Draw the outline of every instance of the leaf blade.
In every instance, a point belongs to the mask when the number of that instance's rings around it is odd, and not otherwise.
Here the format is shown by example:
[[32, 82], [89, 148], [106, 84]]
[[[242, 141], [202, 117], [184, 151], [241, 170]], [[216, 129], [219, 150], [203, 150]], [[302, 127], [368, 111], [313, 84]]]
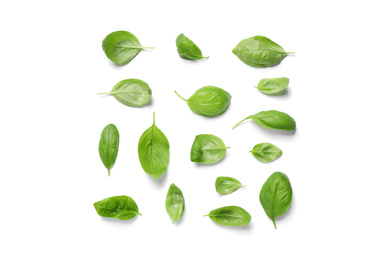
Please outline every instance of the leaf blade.
[[263, 93], [269, 95], [276, 95], [282, 93], [287, 87], [289, 83], [289, 79], [285, 77], [280, 77], [282, 78], [268, 78], [262, 79], [260, 80], [258, 85], [256, 88]]
[[230, 177], [218, 177], [216, 180], [215, 185], [216, 191], [221, 194], [225, 195], [233, 193], [235, 191], [241, 187], [245, 186], [241, 184], [237, 179]]
[[117, 156], [119, 148], [119, 132], [115, 125], [113, 124], [109, 124], [102, 131], [99, 143], [99, 149], [98, 147], [100, 157], [102, 162], [107, 169], [108, 171], [108, 176], [110, 176], [110, 170], [115, 163]]
[[196, 136], [191, 149], [191, 161], [193, 162], [205, 164], [214, 164], [220, 161], [225, 157], [226, 151], [229, 147], [226, 147], [223, 141], [218, 137], [214, 135], [208, 134], [202, 134]]
[[122, 220], [128, 220], [133, 218], [137, 215], [143, 215], [138, 211], [138, 207], [134, 200], [131, 197], [123, 195], [124, 196], [116, 196], [110, 197], [94, 203], [95, 210], [99, 215], [103, 217], [114, 218]]
[[251, 215], [246, 211], [242, 208], [237, 206], [225, 206], [227, 207], [223, 207], [210, 211], [210, 212], [207, 216], [215, 222], [221, 225], [228, 226], [245, 226], [249, 224], [251, 219]]
[[265, 163], [271, 162], [279, 158], [282, 154], [282, 150], [276, 146], [270, 143], [260, 143], [256, 145], [255, 145], [252, 150], [251, 152], [255, 158], [256, 158], [262, 162]]

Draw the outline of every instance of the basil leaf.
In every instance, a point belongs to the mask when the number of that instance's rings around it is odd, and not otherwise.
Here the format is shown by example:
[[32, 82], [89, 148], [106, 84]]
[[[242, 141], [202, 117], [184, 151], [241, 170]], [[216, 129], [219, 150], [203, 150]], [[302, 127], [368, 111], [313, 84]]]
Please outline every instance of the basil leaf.
[[182, 192], [176, 185], [172, 183], [168, 191], [166, 198], [166, 204], [165, 202], [166, 211], [169, 216], [173, 221], [173, 224], [182, 217], [185, 207], [184, 197]]
[[206, 164], [213, 164], [218, 162], [223, 159], [226, 153], [226, 149], [231, 148], [225, 146], [224, 142], [218, 137], [214, 135], [208, 134], [202, 134], [196, 136], [191, 149], [191, 161], [194, 162]]
[[242, 185], [237, 179], [230, 177], [218, 177], [215, 183], [216, 191], [221, 194], [225, 194], [224, 195], [232, 193], [241, 187], [246, 185]]
[[285, 77], [280, 77], [282, 78], [267, 78], [260, 80], [260, 81], [257, 87], [258, 90], [265, 94], [272, 95], [276, 95], [281, 93], [285, 90], [289, 83], [289, 79]]
[[265, 163], [274, 161], [282, 155], [282, 151], [276, 146], [270, 143], [259, 143], [253, 147], [252, 151], [249, 151], [259, 160]]
[[296, 127], [296, 123], [294, 119], [287, 114], [285, 113], [274, 110], [270, 110], [268, 111], [263, 111], [253, 115], [249, 116], [238, 123], [231, 129], [233, 129], [242, 122], [248, 119], [251, 119], [261, 126], [266, 128], [278, 130], [290, 131], [294, 131]]
[[127, 106], [134, 107], [142, 107], [150, 102], [152, 92], [147, 83], [141, 80], [137, 79], [125, 79], [116, 84], [110, 92], [102, 93], [98, 93], [98, 95], [105, 95], [103, 94], [113, 95], [118, 101]]
[[284, 214], [289, 208], [291, 204], [292, 200], [292, 189], [288, 176], [280, 172], [275, 172], [267, 179], [262, 188], [259, 196], [260, 202], [264, 209], [267, 215], [273, 222], [276, 230], [275, 218], [276, 218]]
[[138, 207], [135, 201], [131, 197], [123, 195], [124, 196], [115, 196], [104, 199], [95, 203], [94, 204], [95, 209], [98, 214], [103, 217], [116, 218], [122, 220], [128, 220], [133, 218], [137, 215], [143, 215], [138, 211]]
[[207, 215], [204, 216], [209, 216], [213, 221], [221, 225], [230, 226], [244, 226], [249, 224], [251, 219], [251, 215], [246, 211], [242, 208], [237, 206], [226, 206], [228, 207], [223, 207], [213, 210]]
[[110, 176], [110, 170], [114, 164], [116, 160], [118, 152], [119, 146], [119, 134], [118, 130], [114, 124], [109, 124], [102, 131], [99, 143], [99, 154], [102, 161], [105, 167], [107, 168], [108, 172], [108, 176]]
[[199, 89], [187, 100], [182, 97], [175, 91], [176, 94], [182, 99], [187, 102], [187, 104], [191, 110], [195, 113], [199, 115], [210, 117], [217, 116], [222, 114], [226, 111], [230, 104], [231, 96], [228, 92], [220, 88], [212, 86], [207, 86]]
[[153, 113], [153, 125], [144, 132], [140, 138], [138, 145], [138, 153], [140, 162], [143, 169], [148, 174], [155, 179], [161, 176], [167, 169], [170, 155], [169, 150], [169, 144], [168, 140], [164, 134], [155, 124], [155, 113]]
[[128, 63], [137, 56], [139, 52], [143, 49], [154, 49], [154, 47], [145, 47], [141, 45], [136, 36], [129, 32], [125, 31], [117, 31], [111, 33], [103, 40], [102, 45], [104, 51], [107, 57], [112, 61], [118, 65], [124, 65]]
[[285, 52], [283, 48], [279, 45], [268, 38], [264, 36], [255, 36], [250, 38], [242, 40], [233, 50], [233, 53], [242, 61], [247, 64], [251, 66], [258, 67], [268, 67], [276, 65], [282, 61], [288, 54], [294, 54], [294, 52]]
[[207, 56], [208, 57], [203, 57], [202, 52], [196, 44], [182, 33], [176, 38], [176, 42], [177, 50], [181, 58], [191, 60], [197, 60], [205, 58], [210, 58]]

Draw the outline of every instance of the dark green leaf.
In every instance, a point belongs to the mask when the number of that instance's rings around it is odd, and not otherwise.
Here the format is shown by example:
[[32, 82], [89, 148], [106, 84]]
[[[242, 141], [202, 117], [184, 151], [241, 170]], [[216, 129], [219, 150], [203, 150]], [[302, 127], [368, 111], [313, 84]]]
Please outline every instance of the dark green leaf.
[[167, 169], [170, 155], [169, 150], [169, 143], [166, 137], [162, 131], [155, 125], [155, 115], [153, 112], [153, 125], [144, 132], [140, 138], [138, 146], [138, 153], [140, 162], [143, 169], [147, 173], [155, 179], [161, 176]]
[[223, 159], [226, 153], [226, 149], [231, 147], [226, 147], [223, 141], [219, 137], [209, 134], [200, 134], [202, 135], [197, 135], [193, 143], [191, 150], [191, 161], [194, 162], [206, 164], [213, 164], [218, 162]]
[[145, 47], [141, 45], [136, 36], [129, 32], [125, 31], [117, 31], [111, 33], [103, 40], [102, 45], [104, 51], [107, 57], [112, 61], [118, 65], [124, 65], [128, 63], [137, 56], [139, 52], [143, 49], [153, 49], [153, 47]]
[[260, 143], [254, 146], [252, 151], [250, 151], [257, 159], [264, 163], [271, 162], [275, 160], [281, 156], [282, 152], [278, 147], [270, 143]]
[[263, 111], [253, 115], [249, 116], [238, 123], [231, 129], [233, 129], [242, 122], [248, 119], [251, 119], [261, 126], [266, 128], [278, 130], [290, 131], [294, 131], [296, 127], [296, 123], [294, 119], [287, 114], [285, 113], [274, 110], [270, 110], [268, 111]]
[[288, 176], [280, 172], [275, 172], [267, 179], [262, 188], [260, 194], [259, 198], [262, 205], [267, 215], [273, 222], [276, 230], [275, 218], [276, 218], [284, 214], [289, 208], [291, 204], [293, 194], [291, 185]]
[[228, 207], [223, 207], [213, 210], [207, 215], [204, 216], [209, 216], [213, 221], [221, 225], [230, 226], [244, 226], [249, 224], [251, 219], [251, 215], [246, 211], [240, 207], [236, 206], [226, 206]]
[[181, 218], [184, 211], [185, 207], [184, 197], [182, 192], [176, 185], [172, 183], [167, 193], [165, 207], [166, 205], [166, 211], [169, 216], [173, 221], [173, 223], [174, 223]]
[[122, 220], [128, 220], [133, 218], [137, 215], [143, 215], [138, 212], [138, 207], [134, 200], [131, 197], [123, 195], [124, 196], [118, 196], [110, 197], [94, 203], [94, 206], [98, 214], [103, 217], [116, 218]]
[[218, 177], [215, 183], [216, 191], [221, 194], [228, 194], [232, 193], [241, 187], [246, 185], [242, 185], [237, 179], [230, 177]]
[[258, 67], [268, 67], [276, 65], [282, 61], [288, 54], [293, 54], [293, 52], [285, 52], [283, 48], [279, 45], [268, 38], [264, 36], [255, 36], [250, 38], [242, 40], [233, 50], [233, 53], [241, 60], [245, 63], [251, 66]]
[[118, 152], [119, 146], [119, 133], [115, 125], [113, 124], [109, 124], [102, 131], [99, 143], [99, 154], [102, 161], [108, 171], [108, 176], [110, 176], [110, 170], [114, 164], [116, 160]]
[[191, 60], [197, 60], [205, 58], [209, 58], [208, 57], [203, 57], [202, 53], [198, 46], [191, 40], [182, 34], [181, 34], [177, 37], [176, 42], [177, 50], [181, 58]]
[[265, 94], [272, 95], [276, 95], [281, 93], [285, 90], [289, 83], [289, 79], [285, 77], [280, 77], [282, 78], [267, 78], [260, 80], [260, 81], [257, 87], [259, 91], [260, 91]]
[[230, 104], [231, 96], [229, 93], [220, 88], [212, 86], [207, 86], [199, 89], [187, 100], [183, 98], [175, 91], [176, 94], [182, 99], [187, 102], [187, 104], [191, 110], [195, 113], [199, 115], [210, 117], [217, 116], [222, 114], [226, 111]]

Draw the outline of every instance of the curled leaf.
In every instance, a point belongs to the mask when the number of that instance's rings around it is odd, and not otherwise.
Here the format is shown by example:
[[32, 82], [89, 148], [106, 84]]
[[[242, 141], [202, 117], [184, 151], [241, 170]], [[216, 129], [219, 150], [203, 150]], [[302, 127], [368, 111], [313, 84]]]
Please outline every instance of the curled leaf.
[[166, 198], [166, 204], [165, 202], [166, 211], [169, 216], [173, 221], [173, 223], [174, 223], [181, 218], [184, 211], [185, 207], [184, 197], [182, 192], [176, 185], [172, 183], [168, 191]]
[[182, 33], [176, 38], [176, 42], [177, 50], [181, 58], [191, 60], [197, 60], [207, 58], [209, 57], [203, 57], [202, 52], [196, 44]]
[[213, 164], [218, 162], [223, 159], [226, 153], [226, 149], [231, 148], [225, 146], [224, 142], [218, 137], [214, 135], [208, 134], [202, 134], [196, 136], [191, 149], [191, 161], [193, 162], [207, 164]]

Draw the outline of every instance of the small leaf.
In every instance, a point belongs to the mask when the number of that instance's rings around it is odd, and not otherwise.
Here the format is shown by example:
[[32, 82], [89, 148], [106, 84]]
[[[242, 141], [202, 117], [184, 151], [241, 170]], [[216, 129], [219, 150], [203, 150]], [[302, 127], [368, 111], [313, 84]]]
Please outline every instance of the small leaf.
[[116, 84], [110, 92], [104, 93], [98, 93], [98, 95], [108, 94], [114, 96], [118, 101], [127, 106], [134, 107], [141, 107], [148, 104], [150, 101], [152, 92], [150, 88], [147, 83], [141, 80], [137, 79], [125, 79]]
[[285, 77], [280, 77], [282, 78], [267, 78], [260, 80], [260, 81], [257, 87], [259, 91], [260, 91], [265, 94], [272, 95], [276, 95], [281, 93], [285, 90], [289, 83], [289, 79]]
[[193, 162], [207, 164], [213, 164], [218, 162], [223, 159], [226, 153], [226, 149], [231, 148], [225, 146], [224, 142], [218, 137], [214, 135], [208, 134], [202, 134], [196, 136], [191, 149], [191, 161]]
[[262, 188], [259, 196], [260, 202], [264, 209], [267, 215], [273, 222], [276, 230], [275, 218], [276, 218], [284, 214], [289, 208], [291, 204], [293, 194], [291, 185], [288, 176], [280, 172], [275, 172], [267, 179]]
[[161, 176], [167, 169], [169, 161], [170, 154], [169, 149], [169, 144], [168, 140], [164, 134], [155, 124], [155, 113], [153, 113], [153, 125], [144, 132], [140, 138], [138, 145], [138, 153], [140, 162], [143, 169], [148, 174], [155, 179]]
[[181, 58], [191, 60], [197, 60], [207, 58], [209, 57], [203, 57], [202, 52], [196, 44], [191, 40], [182, 34], [181, 34], [177, 37], [176, 42], [177, 50]]
[[221, 225], [230, 226], [245, 226], [249, 224], [251, 219], [251, 215], [246, 211], [242, 208], [237, 206], [226, 206], [228, 207], [223, 207], [210, 211], [210, 213], [209, 214], [204, 216], [209, 216], [213, 221]]
[[270, 110], [268, 111], [263, 111], [253, 115], [249, 116], [238, 123], [231, 129], [233, 129], [237, 126], [244, 121], [248, 119], [252, 119], [254, 121], [259, 125], [266, 128], [271, 129], [289, 131], [294, 131], [296, 127], [296, 123], [294, 119], [287, 114], [285, 113], [274, 110]]
[[282, 151], [276, 146], [270, 143], [259, 143], [253, 147], [252, 151], [249, 151], [259, 160], [265, 163], [274, 161], [282, 155]]
[[176, 185], [172, 183], [168, 191], [166, 198], [166, 204], [165, 202], [166, 211], [169, 216], [173, 221], [173, 224], [182, 217], [185, 207], [184, 197], [182, 192]]
[[103, 40], [102, 45], [104, 51], [107, 57], [112, 61], [118, 65], [124, 65], [128, 63], [137, 56], [139, 52], [143, 49], [153, 49], [153, 47], [145, 47], [141, 45], [136, 36], [129, 32], [125, 31], [117, 31], [111, 33]]
[[237, 179], [230, 177], [218, 177], [215, 183], [216, 191], [221, 194], [225, 194], [224, 195], [232, 193], [241, 187], [246, 185], [242, 185]]
[[231, 96], [229, 93], [220, 88], [212, 86], [208, 86], [198, 89], [188, 100], [183, 98], [175, 91], [175, 92], [182, 100], [186, 101], [190, 109], [195, 113], [203, 116], [212, 117], [220, 115], [224, 113], [228, 108], [230, 104]]
[[122, 220], [128, 220], [133, 218], [137, 215], [143, 215], [138, 211], [138, 207], [134, 200], [131, 197], [123, 195], [124, 196], [116, 196], [107, 198], [102, 200], [95, 203], [94, 204], [95, 209], [98, 214], [103, 217], [116, 218]]
[[288, 54], [293, 54], [293, 52], [285, 52], [283, 48], [279, 45], [268, 38], [264, 36], [255, 36], [250, 38], [242, 40], [233, 50], [233, 53], [241, 60], [245, 63], [251, 66], [258, 67], [267, 67], [274, 66], [281, 62]]
[[114, 164], [116, 160], [119, 148], [119, 132], [115, 125], [113, 124], [109, 124], [102, 131], [99, 143], [99, 154], [102, 161], [105, 167], [107, 168], [108, 172], [108, 176], [110, 176], [110, 170]]

